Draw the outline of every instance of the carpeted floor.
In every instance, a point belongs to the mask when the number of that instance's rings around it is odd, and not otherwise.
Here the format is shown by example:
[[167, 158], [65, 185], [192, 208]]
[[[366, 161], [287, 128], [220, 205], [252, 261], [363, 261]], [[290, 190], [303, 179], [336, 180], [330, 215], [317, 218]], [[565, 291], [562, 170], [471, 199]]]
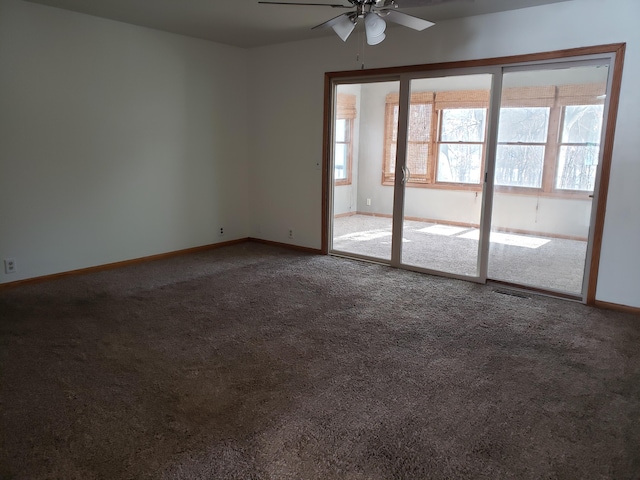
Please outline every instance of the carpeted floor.
[[[580, 296], [583, 282], [587, 242], [534, 235], [492, 232], [490, 245], [488, 277], [492, 279]], [[403, 225], [402, 263], [427, 269], [471, 276], [478, 276], [478, 229], [435, 224], [426, 222], [406, 220]], [[338, 251], [358, 254], [387, 260], [391, 258], [392, 219], [365, 215], [353, 215], [335, 218], [333, 222], [333, 248]]]
[[639, 479], [640, 465], [640, 318], [544, 297], [523, 298], [498, 293], [489, 287], [337, 258], [305, 254], [251, 242], [212, 251], [0, 291], [0, 479]]

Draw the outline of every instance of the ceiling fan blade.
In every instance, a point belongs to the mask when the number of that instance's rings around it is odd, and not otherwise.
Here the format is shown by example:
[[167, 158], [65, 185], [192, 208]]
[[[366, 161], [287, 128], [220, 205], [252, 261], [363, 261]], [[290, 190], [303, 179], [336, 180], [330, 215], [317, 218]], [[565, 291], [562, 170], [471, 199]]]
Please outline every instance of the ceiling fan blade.
[[472, 2], [475, 0], [383, 0], [382, 2], [378, 1], [378, 6], [385, 9], [390, 8], [401, 8], [422, 7], [435, 5], [444, 3], [457, 2]]
[[347, 13], [345, 13], [331, 19], [327, 21], [312, 27], [312, 29], [315, 29], [327, 27], [331, 27], [341, 21], [342, 17], [347, 17], [350, 15]]
[[384, 19], [416, 30], [421, 31], [434, 25], [434, 23], [414, 16], [392, 10], [380, 15], [384, 18]]
[[257, 3], [261, 4], [284, 5], [290, 5], [299, 6], [299, 5], [306, 6], [325, 6], [335, 8], [352, 8], [354, 5], [349, 5], [347, 6], [340, 4], [313, 3], [291, 2], [264, 1], [260, 1]]
[[357, 24], [357, 14], [354, 12], [342, 14], [312, 28], [312, 29], [328, 27], [332, 27], [334, 31], [345, 43]]

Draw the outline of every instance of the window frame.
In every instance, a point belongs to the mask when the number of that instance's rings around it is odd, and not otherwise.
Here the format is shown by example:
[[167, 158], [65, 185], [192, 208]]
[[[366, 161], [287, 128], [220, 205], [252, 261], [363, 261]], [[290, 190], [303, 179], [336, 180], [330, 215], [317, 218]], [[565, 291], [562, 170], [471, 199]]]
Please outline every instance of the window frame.
[[335, 179], [335, 156], [333, 164], [334, 174], [333, 174], [335, 186], [343, 186], [352, 184], [353, 152], [353, 146], [355, 118], [357, 118], [356, 95], [344, 93], [337, 93], [336, 100], [335, 120], [346, 120], [345, 125], [345, 137], [346, 141], [342, 142], [337, 142], [335, 132], [333, 138], [333, 150], [335, 155], [335, 147], [338, 143], [347, 145], [345, 166], [346, 170], [346, 178]]
[[[339, 141], [334, 138], [334, 150], [336, 145], [347, 145], [346, 151], [345, 166], [346, 174], [345, 178], [335, 178], [335, 185], [338, 186], [352, 184], [352, 175], [353, 153], [353, 136], [354, 118], [336, 118], [336, 120], [345, 120], [345, 141]], [[335, 163], [334, 165], [334, 173], [335, 171]]]
[[501, 106], [500, 110], [501, 114], [503, 108], [549, 108], [544, 142], [503, 142], [497, 141], [497, 146], [524, 146], [543, 147], [543, 153], [540, 184], [540, 187], [534, 187], [514, 185], [505, 185], [494, 183], [494, 188], [498, 191], [508, 191], [535, 192], [546, 191], [545, 173], [550, 167], [550, 163], [555, 161], [555, 157], [553, 153], [555, 150], [553, 143], [555, 142], [554, 131], [558, 127], [552, 128], [557, 123], [552, 117], [553, 106], [528, 104], [529, 102], [524, 106], [519, 106], [517, 103], [513, 105]]
[[[531, 145], [544, 147], [541, 187], [494, 185], [494, 191], [502, 193], [589, 199], [593, 192], [584, 190], [559, 189], [555, 187], [556, 175], [561, 142], [564, 107], [572, 105], [595, 105], [605, 103], [601, 97], [606, 90], [606, 83], [590, 83], [571, 85], [555, 85], [543, 87], [520, 87], [504, 89], [500, 108], [549, 107], [549, 116], [546, 143], [498, 142], [497, 145]], [[440, 142], [442, 110], [447, 109], [446, 103], [439, 103], [437, 98], [439, 93], [444, 97], [455, 98], [456, 94], [465, 95], [466, 91], [444, 91], [435, 92], [431, 115], [431, 131], [429, 151], [427, 158], [427, 174], [425, 179], [418, 180], [411, 175], [405, 187], [482, 191], [484, 180], [481, 175], [479, 184], [437, 181], [437, 168], [440, 143], [452, 142]], [[391, 141], [394, 117], [394, 109], [399, 107], [398, 94], [387, 95], [385, 107], [385, 119], [384, 156], [382, 168], [382, 185], [393, 186], [395, 175], [390, 170], [391, 150], [395, 142]], [[485, 132], [482, 151], [481, 171], [485, 170], [487, 142], [487, 136]], [[419, 103], [415, 96], [421, 94], [433, 94], [430, 92], [412, 92], [410, 104]], [[467, 108], [487, 108], [488, 115], [488, 105], [489, 91], [474, 91], [486, 95], [486, 103], [481, 107], [464, 107]], [[485, 130], [489, 126], [486, 121]]]
[[[565, 127], [566, 108], [574, 106], [592, 106], [603, 105], [604, 103], [603, 99], [595, 98], [600, 102], [596, 103], [579, 103], [574, 101], [573, 103], [570, 101], [560, 107], [559, 106], [560, 111], [559, 122], [556, 161], [554, 174], [552, 178], [552, 187], [555, 192], [560, 192], [570, 194], [583, 194], [592, 195], [591, 191], [587, 190], [567, 189], [557, 188], [557, 173], [561, 149], [564, 145], [568, 147], [575, 146], [582, 147], [597, 146], [599, 150], [602, 146], [601, 139], [596, 143], [588, 142], [563, 142], [562, 138], [564, 133]], [[601, 124], [600, 129], [600, 138], [603, 132]], [[603, 111], [603, 122], [604, 120], [604, 109]]]
[[[481, 186], [483, 181], [483, 176], [482, 174], [485, 170], [485, 162], [488, 126], [488, 106], [480, 107], [463, 107], [471, 109], [483, 109], [485, 114], [483, 136], [482, 142], [459, 141], [455, 142], [442, 140], [442, 132], [444, 121], [444, 112], [447, 110], [454, 110], [457, 108], [442, 108], [436, 110], [438, 116], [437, 123], [437, 136], [435, 144], [435, 173], [434, 184], [439, 185], [451, 185], [456, 187], [463, 186]], [[449, 145], [480, 145], [481, 149], [480, 154], [481, 161], [480, 166], [480, 177], [478, 183], [454, 182], [450, 182], [438, 180], [438, 171], [440, 151], [440, 146], [444, 144]]]

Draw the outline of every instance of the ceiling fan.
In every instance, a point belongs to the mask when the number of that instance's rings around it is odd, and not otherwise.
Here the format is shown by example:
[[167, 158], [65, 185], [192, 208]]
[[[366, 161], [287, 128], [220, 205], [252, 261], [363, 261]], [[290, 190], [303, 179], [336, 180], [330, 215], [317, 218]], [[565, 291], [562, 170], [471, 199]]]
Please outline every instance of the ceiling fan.
[[368, 45], [377, 45], [385, 39], [386, 20], [395, 23], [420, 31], [434, 25], [434, 23], [396, 10], [400, 8], [432, 5], [458, 0], [346, 0], [350, 5], [321, 3], [281, 2], [277, 1], [259, 1], [260, 4], [283, 5], [324, 6], [333, 8], [356, 9], [353, 11], [342, 14], [312, 28], [331, 27], [340, 38], [346, 42], [360, 20], [364, 21], [366, 37]]

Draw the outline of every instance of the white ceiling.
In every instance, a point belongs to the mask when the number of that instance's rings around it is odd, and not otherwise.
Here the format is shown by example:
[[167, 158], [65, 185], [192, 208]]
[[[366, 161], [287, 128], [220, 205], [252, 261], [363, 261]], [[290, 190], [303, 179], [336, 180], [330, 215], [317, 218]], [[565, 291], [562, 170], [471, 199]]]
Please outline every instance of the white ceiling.
[[[257, 0], [29, 0], [33, 2], [156, 29], [241, 47], [253, 47], [334, 35], [331, 29], [310, 29], [346, 11], [322, 6], [259, 5]], [[449, 0], [445, 3], [437, 3], [443, 0], [431, 0], [435, 5], [403, 8], [403, 12], [436, 22], [448, 19], [498, 12], [571, 0]], [[315, 3], [340, 3], [348, 5], [347, 0], [291, 0]], [[397, 0], [401, 7], [403, 2], [420, 3], [414, 0]]]

